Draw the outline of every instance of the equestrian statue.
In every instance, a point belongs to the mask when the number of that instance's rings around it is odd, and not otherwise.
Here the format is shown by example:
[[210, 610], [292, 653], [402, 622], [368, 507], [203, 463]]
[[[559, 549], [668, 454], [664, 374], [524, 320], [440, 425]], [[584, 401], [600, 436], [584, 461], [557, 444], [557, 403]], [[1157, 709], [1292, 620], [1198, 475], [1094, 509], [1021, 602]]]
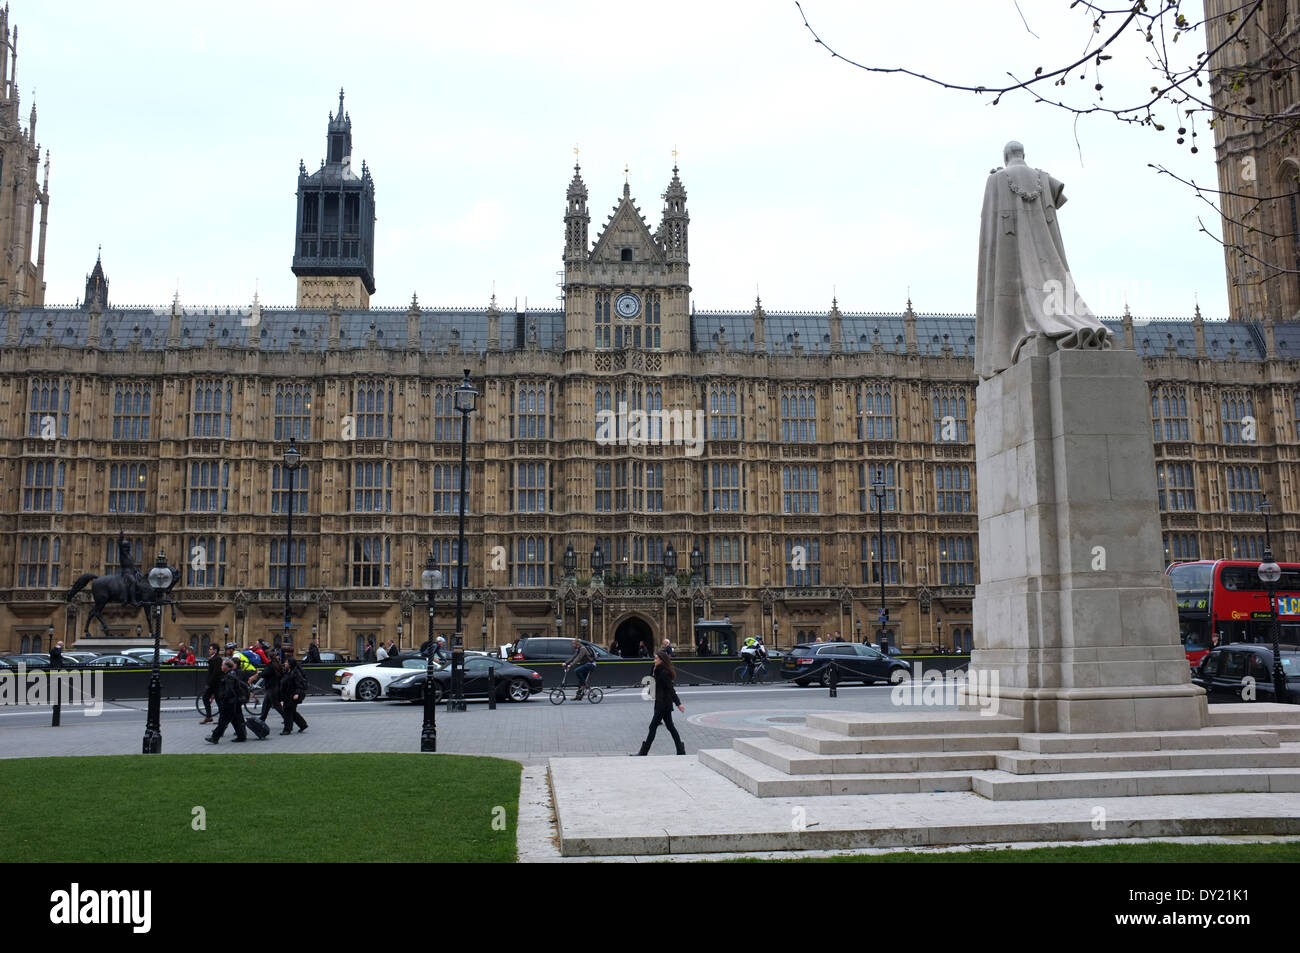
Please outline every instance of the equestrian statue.
[[179, 582], [180, 573], [172, 566], [172, 582], [164, 591], [156, 591], [150, 586], [147, 576], [136, 566], [132, 557], [130, 543], [119, 533], [118, 550], [119, 554], [117, 574], [97, 576], [92, 573], [86, 573], [78, 577], [65, 596], [65, 601], [69, 601], [81, 590], [89, 585], [95, 603], [86, 621], [85, 636], [90, 637], [91, 619], [98, 619], [106, 637], [113, 637], [102, 615], [102, 610], [111, 602], [130, 607], [149, 607], [161, 603], [165, 595]]

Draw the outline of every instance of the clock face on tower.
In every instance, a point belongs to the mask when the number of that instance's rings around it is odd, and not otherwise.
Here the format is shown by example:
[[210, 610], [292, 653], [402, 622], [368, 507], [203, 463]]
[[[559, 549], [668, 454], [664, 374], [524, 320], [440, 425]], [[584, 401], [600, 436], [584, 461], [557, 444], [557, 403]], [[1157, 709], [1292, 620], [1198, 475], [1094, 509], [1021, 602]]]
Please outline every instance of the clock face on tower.
[[634, 294], [625, 292], [617, 296], [614, 303], [617, 314], [624, 319], [632, 319], [639, 315], [641, 308], [641, 303], [638, 297]]

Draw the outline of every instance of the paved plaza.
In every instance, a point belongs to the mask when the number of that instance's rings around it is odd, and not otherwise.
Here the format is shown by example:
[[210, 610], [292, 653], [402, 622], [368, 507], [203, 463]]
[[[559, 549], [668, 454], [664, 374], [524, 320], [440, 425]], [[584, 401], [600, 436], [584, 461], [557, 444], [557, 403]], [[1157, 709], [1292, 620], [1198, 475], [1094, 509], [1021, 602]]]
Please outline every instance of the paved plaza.
[[[601, 704], [567, 702], [554, 707], [543, 692], [524, 704], [500, 703], [494, 712], [482, 701], [470, 701], [466, 713], [437, 712], [439, 752], [490, 755], [518, 760], [527, 765], [542, 765], [551, 757], [625, 755], [638, 748], [652, 715], [652, 702], [641, 698], [641, 688], [608, 689]], [[314, 696], [300, 708], [310, 725], [309, 731], [280, 737], [281, 719], [273, 713], [268, 721], [273, 733], [267, 741], [248, 741], [253, 748], [230, 744], [231, 730], [215, 748], [202, 740], [212, 726], [201, 726], [191, 700], [164, 699], [162, 717], [163, 753], [293, 752], [300, 753], [357, 752], [418, 752], [423, 713], [421, 705], [391, 702], [344, 702], [335, 697]], [[687, 711], [674, 716], [688, 751], [729, 747], [736, 737], [765, 735], [771, 725], [798, 724], [810, 712], [893, 712], [888, 686], [841, 687], [835, 699], [824, 689], [780, 685], [688, 687], [678, 689]], [[100, 715], [91, 717], [74, 708], [64, 708], [60, 728], [50, 728], [50, 709], [0, 708], [0, 757], [140, 754], [146, 711], [145, 699], [108, 702]], [[661, 727], [652, 754], [672, 753], [671, 738]]]

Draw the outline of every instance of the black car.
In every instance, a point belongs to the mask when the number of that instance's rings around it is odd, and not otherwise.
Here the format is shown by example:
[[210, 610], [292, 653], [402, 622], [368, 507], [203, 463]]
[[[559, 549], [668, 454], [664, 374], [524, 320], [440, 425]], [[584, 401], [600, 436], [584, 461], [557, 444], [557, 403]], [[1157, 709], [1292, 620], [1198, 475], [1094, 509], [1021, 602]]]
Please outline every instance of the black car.
[[[511, 649], [509, 659], [513, 662], [531, 662], [554, 661], [566, 662], [571, 658], [575, 651], [572, 645], [573, 639], [554, 637], [526, 637], [518, 640]], [[596, 661], [617, 660], [619, 657], [587, 640], [578, 639], [594, 651]]]
[[849, 642], [797, 644], [790, 653], [785, 655], [779, 670], [783, 679], [792, 679], [798, 686], [805, 686], [815, 681], [824, 686], [828, 684], [832, 665], [838, 668], [840, 681], [861, 681], [865, 684], [872, 684], [877, 681], [894, 681], [896, 672], [910, 674], [910, 666], [902, 660], [890, 657], [867, 645]]
[[[1270, 645], [1247, 643], [1234, 643], [1215, 648], [1206, 655], [1192, 680], [1210, 693], [1217, 691], [1233, 693], [1244, 701], [1276, 701], [1273, 677], [1273, 653]], [[1300, 650], [1293, 646], [1281, 646], [1281, 661], [1290, 703], [1300, 703]]]
[[[465, 657], [464, 692], [466, 697], [487, 697], [489, 690], [488, 671], [490, 666], [495, 668], [497, 699], [523, 702], [542, 689], [542, 676], [527, 668], [502, 660], [480, 655]], [[396, 700], [423, 701], [427, 672], [418, 671], [389, 683], [387, 697]], [[435, 702], [441, 704], [450, 688], [451, 668], [448, 664], [435, 671]]]

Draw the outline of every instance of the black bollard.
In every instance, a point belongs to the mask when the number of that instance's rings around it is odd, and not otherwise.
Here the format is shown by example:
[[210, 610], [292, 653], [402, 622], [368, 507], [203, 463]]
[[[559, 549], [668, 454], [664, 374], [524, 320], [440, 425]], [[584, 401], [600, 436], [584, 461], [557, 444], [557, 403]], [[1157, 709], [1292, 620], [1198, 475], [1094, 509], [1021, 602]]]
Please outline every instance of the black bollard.
[[60, 727], [61, 723], [61, 679], [59, 678], [57, 669], [50, 668], [55, 685], [55, 700], [52, 711], [51, 727]]
[[494, 665], [489, 665], [488, 680], [489, 693], [488, 694], [488, 704], [489, 710], [495, 710], [497, 693], [496, 690], [496, 674]]
[[835, 663], [831, 663], [831, 668], [828, 679], [829, 687], [829, 697], [837, 697], [837, 689], [839, 678], [838, 667]]

